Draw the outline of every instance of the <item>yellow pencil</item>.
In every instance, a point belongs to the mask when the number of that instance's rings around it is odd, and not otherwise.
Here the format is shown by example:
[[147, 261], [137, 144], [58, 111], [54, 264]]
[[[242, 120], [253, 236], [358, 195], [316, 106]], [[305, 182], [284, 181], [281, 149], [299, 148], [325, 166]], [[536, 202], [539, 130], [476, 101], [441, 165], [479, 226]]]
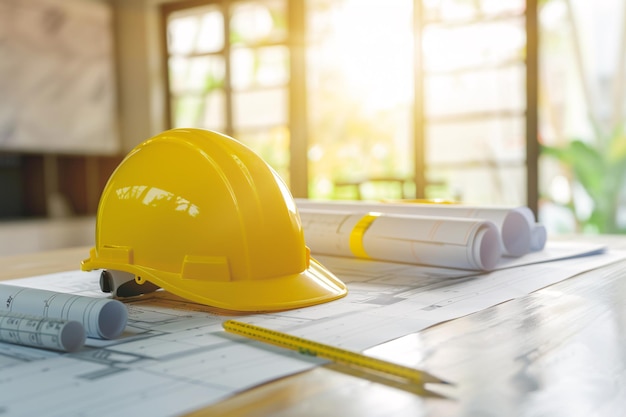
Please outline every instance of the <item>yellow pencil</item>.
[[223, 323], [223, 327], [226, 331], [264, 342], [291, 349], [305, 355], [321, 357], [340, 363], [357, 366], [366, 370], [371, 370], [388, 375], [401, 378], [417, 384], [432, 383], [450, 384], [426, 372], [368, 356], [363, 354], [312, 341], [277, 331], [250, 324], [232, 320], [228, 320]]

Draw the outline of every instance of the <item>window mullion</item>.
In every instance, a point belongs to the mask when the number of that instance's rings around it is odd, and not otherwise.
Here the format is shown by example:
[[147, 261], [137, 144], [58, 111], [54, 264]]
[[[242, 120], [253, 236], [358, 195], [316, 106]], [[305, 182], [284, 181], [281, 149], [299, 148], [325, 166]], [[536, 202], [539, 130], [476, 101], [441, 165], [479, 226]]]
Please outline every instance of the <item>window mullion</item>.
[[233, 115], [233, 98], [231, 59], [230, 27], [231, 13], [230, 0], [222, 0], [221, 5], [224, 18], [223, 31], [224, 29], [224, 47], [223, 51], [225, 74], [224, 83], [225, 105], [225, 110], [224, 115], [225, 119], [224, 123], [225, 131], [224, 133], [230, 136], [234, 136]]

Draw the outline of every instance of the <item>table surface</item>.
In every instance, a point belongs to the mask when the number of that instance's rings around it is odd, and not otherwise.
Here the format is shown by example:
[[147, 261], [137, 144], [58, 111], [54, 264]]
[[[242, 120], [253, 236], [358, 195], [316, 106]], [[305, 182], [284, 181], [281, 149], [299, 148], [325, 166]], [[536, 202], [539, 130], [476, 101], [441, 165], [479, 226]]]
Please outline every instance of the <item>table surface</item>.
[[[568, 416], [626, 416], [626, 260], [582, 274], [528, 295], [384, 344], [367, 351], [390, 359], [401, 356], [413, 365], [452, 378], [456, 386], [432, 389], [451, 398], [443, 398], [418, 392], [412, 387], [391, 384], [337, 365], [328, 365], [259, 386], [204, 409], [193, 412], [191, 416], [360, 416]], [[78, 269], [79, 261], [87, 256], [89, 248], [71, 248], [61, 250], [0, 258], [0, 280]], [[605, 242], [615, 249], [626, 249], [626, 237], [602, 236], [592, 239]]]

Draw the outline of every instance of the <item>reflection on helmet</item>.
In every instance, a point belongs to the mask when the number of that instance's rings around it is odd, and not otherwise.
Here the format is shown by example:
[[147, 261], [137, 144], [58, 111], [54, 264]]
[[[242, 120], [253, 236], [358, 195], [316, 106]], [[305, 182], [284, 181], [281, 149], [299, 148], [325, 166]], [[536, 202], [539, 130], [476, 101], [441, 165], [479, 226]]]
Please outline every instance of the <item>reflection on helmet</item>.
[[294, 201], [286, 186], [276, 173], [255, 153], [234, 139], [214, 132], [197, 129], [174, 129], [162, 133], [144, 142], [131, 151], [112, 174], [102, 194], [98, 208], [95, 246], [82, 264], [82, 270], [105, 269], [110, 272], [106, 286], [116, 288], [130, 281], [134, 288], [162, 288], [189, 300], [224, 309], [243, 311], [271, 311], [303, 307], [330, 301], [344, 296], [347, 290], [344, 284], [310, 256]]

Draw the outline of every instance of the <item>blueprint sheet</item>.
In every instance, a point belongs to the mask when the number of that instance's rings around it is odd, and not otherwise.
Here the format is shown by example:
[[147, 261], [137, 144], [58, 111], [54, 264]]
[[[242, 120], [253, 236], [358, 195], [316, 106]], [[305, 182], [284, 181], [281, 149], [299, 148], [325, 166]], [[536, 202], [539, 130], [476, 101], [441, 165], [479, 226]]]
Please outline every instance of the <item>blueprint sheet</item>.
[[[221, 327], [221, 322], [234, 317], [217, 313], [206, 306], [194, 304], [162, 291], [124, 301], [129, 310], [128, 325], [121, 338], [113, 340], [87, 339], [86, 347], [77, 352], [64, 354], [0, 342], [0, 416], [97, 416], [101, 415], [132, 416], [141, 415], [162, 416], [181, 415], [211, 404], [253, 386], [323, 364], [323, 360], [300, 355], [295, 352], [262, 344], [225, 333]], [[277, 313], [237, 316], [236, 319], [279, 330], [318, 341], [359, 351], [451, 319], [475, 312], [626, 257], [622, 251], [600, 251], [598, 245], [549, 243], [545, 250], [527, 259], [528, 265], [521, 258], [514, 261], [520, 266], [484, 273], [333, 257], [317, 257], [321, 262], [348, 284], [349, 294], [345, 298], [317, 306]], [[99, 272], [71, 271], [11, 281], [17, 285], [105, 298], [98, 286]], [[426, 369], [445, 379], [436, 369]], [[545, 261], [561, 257], [570, 259]]]

